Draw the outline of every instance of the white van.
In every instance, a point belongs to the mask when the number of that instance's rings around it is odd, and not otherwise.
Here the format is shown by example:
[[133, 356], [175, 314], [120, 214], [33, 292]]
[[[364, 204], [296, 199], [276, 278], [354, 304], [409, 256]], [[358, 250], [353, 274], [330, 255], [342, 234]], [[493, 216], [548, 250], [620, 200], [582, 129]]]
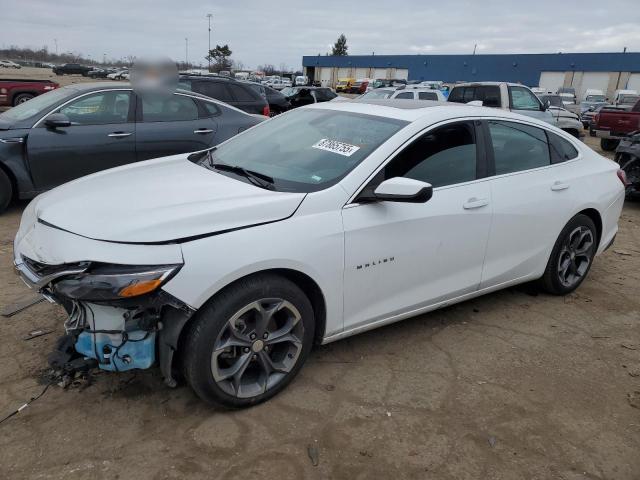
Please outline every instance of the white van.
[[309, 84], [309, 80], [307, 76], [296, 76], [294, 82], [294, 86], [305, 86]]

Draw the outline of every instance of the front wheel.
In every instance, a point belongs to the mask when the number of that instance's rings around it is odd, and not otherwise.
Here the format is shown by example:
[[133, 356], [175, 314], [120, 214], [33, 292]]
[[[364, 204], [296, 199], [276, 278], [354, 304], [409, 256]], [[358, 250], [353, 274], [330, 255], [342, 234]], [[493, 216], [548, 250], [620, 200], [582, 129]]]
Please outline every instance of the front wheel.
[[183, 367], [186, 380], [199, 397], [211, 404], [234, 408], [248, 407], [269, 399], [286, 387], [300, 370], [312, 347], [315, 323], [313, 309], [309, 300], [299, 287], [285, 278], [270, 274], [260, 274], [240, 281], [229, 287], [209, 301], [198, 313], [187, 333], [183, 348]]
[[589, 271], [597, 249], [597, 232], [594, 222], [587, 216], [583, 214], [578, 214], [569, 221], [560, 234], [553, 249], [543, 276], [541, 280], [542, 287], [549, 293], [557, 295], [565, 295], [575, 290], [585, 279]]

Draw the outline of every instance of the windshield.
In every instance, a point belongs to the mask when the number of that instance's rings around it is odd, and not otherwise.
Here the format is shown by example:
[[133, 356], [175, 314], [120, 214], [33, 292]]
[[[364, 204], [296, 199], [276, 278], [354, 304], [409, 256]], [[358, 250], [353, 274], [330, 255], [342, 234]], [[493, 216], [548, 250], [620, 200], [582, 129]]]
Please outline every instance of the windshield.
[[632, 105], [636, 103], [640, 98], [640, 96], [636, 95], [622, 95], [619, 102], [621, 104], [625, 104]]
[[585, 100], [588, 102], [604, 102], [606, 101], [606, 97], [603, 95], [588, 95]]
[[294, 94], [298, 91], [297, 90], [291, 87], [286, 87], [279, 91], [283, 94], [283, 95], [288, 97], [291, 96], [296, 95]]
[[69, 96], [69, 89], [57, 89], [38, 96], [26, 102], [20, 104], [0, 114], [0, 119], [11, 124], [20, 121], [27, 119], [40, 113], [48, 110], [54, 105], [68, 96]]
[[[276, 191], [309, 192], [321, 190], [335, 184], [384, 142], [408, 123], [400, 120], [341, 111], [318, 109], [300, 109], [278, 116], [254, 128], [245, 134], [235, 137], [221, 145], [212, 154], [212, 162], [241, 168], [272, 178]], [[207, 161], [203, 160], [201, 165], [208, 167]]]
[[392, 94], [393, 92], [392, 90], [380, 89], [374, 89], [361, 96], [360, 98], [371, 99], [385, 99], [389, 98]]

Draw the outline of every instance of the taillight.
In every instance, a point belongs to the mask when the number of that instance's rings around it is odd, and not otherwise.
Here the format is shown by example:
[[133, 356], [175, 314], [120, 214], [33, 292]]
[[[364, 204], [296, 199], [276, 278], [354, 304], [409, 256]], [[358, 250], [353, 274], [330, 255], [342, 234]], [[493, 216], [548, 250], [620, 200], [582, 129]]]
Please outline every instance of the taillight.
[[599, 114], [595, 114], [593, 118], [594, 125], [595, 124], [597, 124], [599, 119]]
[[625, 171], [621, 169], [618, 169], [617, 171], [617, 175], [619, 179], [626, 188], [629, 185]]
[[270, 109], [268, 103], [263, 109], [263, 115], [269, 117], [270, 115]]

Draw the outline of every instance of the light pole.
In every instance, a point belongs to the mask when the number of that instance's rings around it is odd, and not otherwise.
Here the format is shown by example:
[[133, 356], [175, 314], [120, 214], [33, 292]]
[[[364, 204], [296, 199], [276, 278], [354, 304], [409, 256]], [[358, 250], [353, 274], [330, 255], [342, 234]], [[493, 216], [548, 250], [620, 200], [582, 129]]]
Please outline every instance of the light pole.
[[211, 69], [211, 19], [213, 15], [210, 12], [206, 15], [208, 19], [208, 50], [207, 54], [208, 64], [208, 70], [210, 73]]
[[188, 68], [188, 39], [189, 38], [185, 37], [185, 68], [189, 69]]
[[57, 39], [54, 39], [55, 46], [56, 56], [58, 55], [58, 43]]

